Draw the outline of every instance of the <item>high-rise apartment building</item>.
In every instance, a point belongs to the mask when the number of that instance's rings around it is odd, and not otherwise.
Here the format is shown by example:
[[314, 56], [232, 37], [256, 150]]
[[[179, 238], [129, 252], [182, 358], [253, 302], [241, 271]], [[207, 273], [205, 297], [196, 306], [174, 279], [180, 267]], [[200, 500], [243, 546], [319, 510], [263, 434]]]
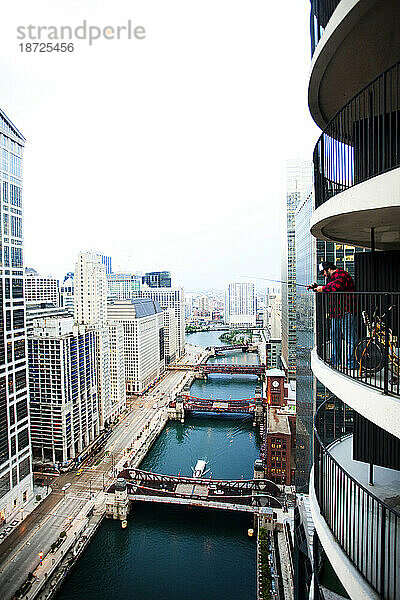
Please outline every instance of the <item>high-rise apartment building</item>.
[[295, 244], [295, 214], [297, 205], [306, 194], [312, 183], [312, 162], [307, 160], [289, 160], [287, 166], [286, 222], [285, 220], [281, 275], [282, 283], [282, 360], [289, 379], [294, 379], [296, 375], [296, 267]]
[[252, 282], [245, 283], [233, 282], [228, 285], [225, 298], [225, 322], [231, 327], [250, 327], [256, 325], [256, 312], [255, 289], [255, 284]]
[[336, 292], [316, 293], [316, 347], [311, 356], [311, 369], [317, 380], [325, 389], [326, 399], [317, 407], [314, 419], [314, 453], [309, 492], [310, 507], [315, 529], [313, 552], [313, 598], [320, 598], [326, 588], [351, 598], [378, 598], [392, 600], [400, 597], [400, 392], [397, 341], [400, 331], [400, 206], [398, 196], [400, 181], [400, 165], [398, 116], [400, 112], [400, 9], [397, 1], [361, 0], [357, 2], [314, 0], [311, 7], [312, 60], [309, 82], [309, 105], [312, 117], [323, 131], [314, 151], [315, 209], [311, 217], [311, 233], [319, 240], [341, 245], [333, 248], [346, 258], [347, 245], [369, 248], [372, 252], [356, 253], [354, 259], [355, 292], [350, 297]]
[[134, 297], [134, 292], [140, 291], [141, 283], [141, 277], [131, 273], [112, 273], [107, 276], [107, 284], [108, 288], [107, 295], [109, 300], [117, 300], [130, 299]]
[[163, 311], [157, 302], [151, 299], [133, 299], [113, 301], [108, 304], [108, 312], [109, 320], [123, 325], [125, 368], [126, 394], [128, 401], [134, 399], [138, 394], [142, 394], [163, 372], [165, 368], [164, 351]]
[[0, 485], [0, 524], [19, 512], [32, 496], [33, 490], [30, 437], [29, 428], [30, 424], [28, 400], [25, 318], [23, 244], [22, 164], [25, 138], [8, 118], [0, 109], [0, 144], [1, 148], [0, 179], [1, 208], [2, 214], [0, 225], [1, 238], [0, 287]]
[[165, 288], [163, 287], [171, 288], [171, 273], [167, 271], [157, 271], [155, 272], [145, 273], [142, 278], [142, 282], [148, 286], [152, 288]]
[[97, 338], [94, 327], [83, 325], [74, 325], [74, 318], [56, 316], [39, 318], [35, 321], [33, 332], [28, 341], [29, 378], [31, 421], [31, 436], [34, 460], [40, 462], [63, 463], [76, 457], [99, 433], [99, 410], [97, 396], [97, 354], [96, 350]]
[[44, 277], [39, 275], [35, 275], [28, 273], [25, 277], [24, 286], [25, 300], [27, 304], [33, 303], [35, 304], [43, 302], [44, 303], [52, 303], [57, 307], [59, 304], [59, 283], [57, 279], [51, 276]]
[[106, 268], [102, 262], [102, 254], [91, 251], [79, 252], [74, 275], [74, 292], [75, 322], [78, 324], [93, 325], [96, 329], [98, 340], [97, 348], [98, 352], [98, 396], [100, 415], [100, 426], [104, 427], [112, 417], [110, 359], [110, 334], [107, 321], [107, 289]]

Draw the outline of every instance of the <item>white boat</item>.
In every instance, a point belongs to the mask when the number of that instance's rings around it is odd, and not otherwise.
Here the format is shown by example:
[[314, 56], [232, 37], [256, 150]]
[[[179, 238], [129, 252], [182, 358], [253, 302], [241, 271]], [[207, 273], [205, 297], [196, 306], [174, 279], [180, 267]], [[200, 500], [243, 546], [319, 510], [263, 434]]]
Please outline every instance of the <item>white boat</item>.
[[198, 460], [194, 469], [193, 470], [193, 477], [196, 478], [201, 478], [203, 475], [205, 471], [206, 465], [206, 461], [202, 460]]

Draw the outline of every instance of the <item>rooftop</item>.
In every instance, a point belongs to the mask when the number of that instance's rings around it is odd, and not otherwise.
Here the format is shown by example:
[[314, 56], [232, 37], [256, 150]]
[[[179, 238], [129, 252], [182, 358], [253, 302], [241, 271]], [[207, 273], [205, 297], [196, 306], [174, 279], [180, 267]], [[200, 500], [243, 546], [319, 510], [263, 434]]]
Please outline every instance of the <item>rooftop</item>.
[[288, 417], [286, 414], [280, 414], [278, 407], [268, 407], [268, 428], [267, 433], [276, 434], [289, 435], [290, 437], [291, 433]]

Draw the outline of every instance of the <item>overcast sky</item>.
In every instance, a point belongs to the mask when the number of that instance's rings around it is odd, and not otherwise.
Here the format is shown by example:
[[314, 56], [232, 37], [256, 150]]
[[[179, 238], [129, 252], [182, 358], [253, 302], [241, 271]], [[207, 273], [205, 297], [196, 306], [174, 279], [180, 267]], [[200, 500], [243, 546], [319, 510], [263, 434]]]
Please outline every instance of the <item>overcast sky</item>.
[[[275, 2], [268, 0], [115, 0], [20, 0], [3, 5], [0, 26], [1, 107], [27, 138], [24, 165], [25, 245], [26, 265], [59, 276], [73, 269], [78, 250], [96, 249], [112, 256], [114, 270], [171, 270], [175, 281], [188, 289], [219, 288], [242, 275], [280, 278], [281, 225], [285, 199], [285, 163], [288, 158], [310, 158], [319, 133], [307, 111], [307, 86], [310, 59], [309, 0]], [[99, 40], [91, 45], [76, 40], [74, 53], [21, 53], [16, 28], [29, 25], [81, 25], [84, 19], [91, 25], [108, 26], [126, 25], [127, 20], [146, 29], [145, 40]]]

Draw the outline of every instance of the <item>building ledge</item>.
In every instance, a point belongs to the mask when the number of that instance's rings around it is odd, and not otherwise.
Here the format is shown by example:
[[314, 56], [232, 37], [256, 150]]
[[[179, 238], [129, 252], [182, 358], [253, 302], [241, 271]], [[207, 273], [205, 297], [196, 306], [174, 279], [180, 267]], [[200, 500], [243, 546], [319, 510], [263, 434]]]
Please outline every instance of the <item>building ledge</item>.
[[344, 552], [336, 541], [328, 525], [320, 512], [319, 505], [314, 490], [314, 469], [312, 469], [310, 477], [310, 504], [311, 512], [316, 530], [320, 541], [334, 570], [346, 591], [353, 600], [365, 600], [369, 599], [378, 600], [379, 596], [365, 580]]
[[371, 227], [375, 227], [375, 249], [386, 250], [400, 249], [400, 234], [399, 230], [400, 214], [399, 196], [400, 182], [400, 167], [392, 170], [355, 185], [329, 199], [316, 209], [312, 215], [310, 223], [311, 233], [319, 239], [371, 248]]
[[353, 459], [353, 436], [351, 435], [334, 442], [328, 446], [329, 453], [344, 470], [357, 482], [366, 489], [374, 496], [391, 508], [400, 512], [400, 471], [375, 465], [374, 464], [373, 475], [374, 486], [369, 486], [369, 464]]
[[381, 428], [400, 439], [400, 398], [393, 397], [385, 394], [379, 390], [375, 389], [348, 376], [344, 375], [333, 369], [321, 360], [317, 354], [315, 347], [311, 354], [311, 367], [314, 374], [318, 380], [347, 405]]

